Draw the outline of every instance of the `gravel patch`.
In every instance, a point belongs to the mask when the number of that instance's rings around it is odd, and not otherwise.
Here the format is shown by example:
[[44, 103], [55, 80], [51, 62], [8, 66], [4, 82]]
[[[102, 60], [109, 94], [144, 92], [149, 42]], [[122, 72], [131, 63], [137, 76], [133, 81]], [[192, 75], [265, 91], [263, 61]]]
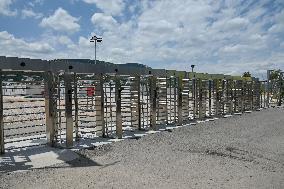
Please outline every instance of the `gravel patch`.
[[271, 108], [256, 112], [217, 120], [179, 128], [170, 131], [161, 132], [134, 139], [130, 139], [102, 146], [78, 151], [80, 158], [63, 164], [59, 164], [51, 168], [36, 169], [23, 172], [15, 172], [0, 174], [0, 188], [275, 188], [284, 189], [284, 108]]

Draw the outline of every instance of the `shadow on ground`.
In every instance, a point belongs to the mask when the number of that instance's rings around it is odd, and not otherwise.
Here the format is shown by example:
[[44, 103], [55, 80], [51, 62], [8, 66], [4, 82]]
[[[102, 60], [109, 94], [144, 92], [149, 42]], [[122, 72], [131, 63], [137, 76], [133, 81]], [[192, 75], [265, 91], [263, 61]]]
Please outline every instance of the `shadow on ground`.
[[[61, 148], [63, 147], [55, 148], [49, 147], [45, 145], [37, 146], [15, 148], [6, 152], [7, 153], [0, 157], [0, 173], [6, 173], [16, 171], [22, 171], [36, 169], [56, 168], [77, 167], [97, 166], [108, 167], [119, 162], [115, 162], [105, 165], [103, 165], [85, 156], [80, 153], [76, 153], [76, 151], [84, 149], [90, 149], [97, 150], [100, 154], [99, 146], [105, 146], [114, 142], [123, 140], [128, 139], [135, 139], [137, 140], [146, 135], [151, 134], [158, 132], [165, 131], [171, 132], [175, 128], [181, 127], [182, 126], [168, 125], [157, 125], [157, 131], [152, 131], [147, 128], [143, 130], [124, 130], [123, 135], [123, 139], [119, 139], [115, 138], [115, 135], [111, 135], [107, 138], [97, 137], [83, 138], [78, 141], [74, 142], [74, 146], [71, 151], [71, 149]], [[45, 141], [36, 141], [37, 142], [46, 143], [46, 139]], [[35, 141], [30, 141], [32, 143]]]
[[53, 165], [60, 164], [64, 164], [64, 166], [56, 166], [57, 168], [72, 167], [100, 166], [100, 164], [86, 157], [81, 156], [74, 152], [68, 149], [63, 149], [53, 148], [46, 146], [42, 146], [38, 147], [34, 147], [25, 149], [19, 149], [18, 151], [6, 153], [4, 156], [0, 157], [0, 173], [6, 173], [16, 171], [22, 171], [36, 169], [40, 169], [48, 167], [56, 167]]

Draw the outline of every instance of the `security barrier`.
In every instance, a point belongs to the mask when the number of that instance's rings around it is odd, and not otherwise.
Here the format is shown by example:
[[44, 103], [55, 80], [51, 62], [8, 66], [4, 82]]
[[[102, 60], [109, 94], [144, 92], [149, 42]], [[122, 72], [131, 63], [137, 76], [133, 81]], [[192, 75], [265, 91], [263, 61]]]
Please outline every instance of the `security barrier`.
[[172, 70], [154, 69], [138, 64], [122, 64], [118, 65], [100, 62], [95, 64], [90, 60], [59, 60], [49, 61], [4, 57], [0, 57], [0, 147], [1, 153], [16, 148], [25, 147], [25, 141], [33, 141], [34, 145], [43, 145], [72, 147], [76, 141], [83, 139], [95, 139], [99, 137], [122, 138], [125, 131], [142, 130], [157, 130], [159, 125], [166, 125], [170, 124], [177, 125], [185, 124], [197, 119], [201, 120], [248, 111], [258, 110], [269, 106], [267, 81], [260, 81], [256, 78], [247, 78], [218, 74], [206, 74]]

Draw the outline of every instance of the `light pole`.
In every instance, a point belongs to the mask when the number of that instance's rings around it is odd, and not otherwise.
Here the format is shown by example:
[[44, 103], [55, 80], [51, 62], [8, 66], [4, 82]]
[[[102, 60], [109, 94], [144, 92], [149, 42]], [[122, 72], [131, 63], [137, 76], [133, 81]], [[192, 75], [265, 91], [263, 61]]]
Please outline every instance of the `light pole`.
[[98, 37], [94, 35], [90, 40], [90, 42], [95, 42], [95, 65], [96, 63], [96, 43], [98, 42], [102, 42], [102, 38]]
[[195, 65], [191, 65], [192, 71], [193, 74], [193, 70], [195, 66]]
[[270, 79], [271, 81], [271, 72], [275, 70], [267, 70], [267, 107], [271, 106], [270, 105], [270, 96], [272, 92], [272, 87], [270, 86], [271, 84]]

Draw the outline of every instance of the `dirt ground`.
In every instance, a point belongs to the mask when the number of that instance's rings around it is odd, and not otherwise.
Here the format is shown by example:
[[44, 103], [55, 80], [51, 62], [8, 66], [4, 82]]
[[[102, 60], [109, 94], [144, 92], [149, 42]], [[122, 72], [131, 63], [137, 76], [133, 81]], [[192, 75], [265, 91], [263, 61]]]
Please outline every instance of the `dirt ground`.
[[0, 175], [0, 188], [117, 188], [259, 188], [265, 188], [284, 189], [284, 108], [272, 108], [256, 112], [220, 119], [213, 122], [206, 122], [153, 134], [140, 138], [130, 139], [90, 149], [86, 149], [79, 152], [80, 158], [63, 164], [59, 164], [50, 168], [37, 169], [21, 172], [7, 172]]

